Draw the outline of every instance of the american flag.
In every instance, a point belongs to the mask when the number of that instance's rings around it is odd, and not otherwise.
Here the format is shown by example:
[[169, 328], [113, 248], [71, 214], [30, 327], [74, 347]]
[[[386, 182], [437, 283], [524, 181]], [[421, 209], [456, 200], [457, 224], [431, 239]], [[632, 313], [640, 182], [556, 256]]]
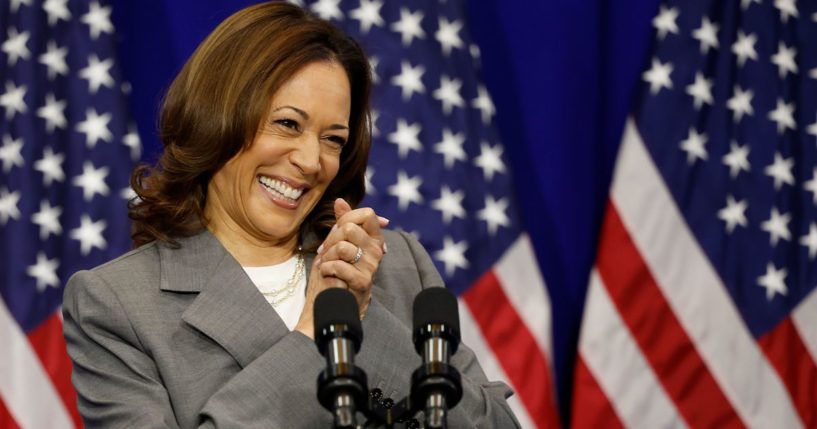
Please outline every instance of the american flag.
[[495, 109], [489, 94], [478, 77], [479, 51], [468, 32], [463, 1], [388, 2], [379, 0], [323, 0], [301, 4], [320, 17], [332, 21], [361, 43], [368, 55], [375, 74], [374, 108], [374, 142], [367, 175], [366, 203], [404, 230], [415, 234], [430, 253], [448, 287], [458, 295], [464, 342], [475, 350], [489, 378], [506, 381], [516, 392], [510, 403], [524, 427], [558, 427], [554, 382], [551, 370], [550, 303], [528, 236], [521, 230], [515, 206], [511, 173], [494, 125]]
[[129, 196], [128, 173], [140, 155], [140, 140], [128, 118], [126, 103], [127, 84], [122, 81], [116, 59], [111, 7], [100, 1], [72, 0], [13, 0], [0, 3], [0, 172], [0, 333], [0, 428], [58, 428], [81, 427], [70, 377], [71, 365], [65, 350], [60, 312], [64, 284], [73, 272], [102, 264], [130, 248], [126, 203]]
[[817, 159], [817, 3], [790, 0], [670, 1], [664, 3], [654, 20], [655, 38], [636, 102], [624, 131], [587, 297], [579, 347], [580, 357], [575, 374], [572, 421], [575, 427], [817, 427]]

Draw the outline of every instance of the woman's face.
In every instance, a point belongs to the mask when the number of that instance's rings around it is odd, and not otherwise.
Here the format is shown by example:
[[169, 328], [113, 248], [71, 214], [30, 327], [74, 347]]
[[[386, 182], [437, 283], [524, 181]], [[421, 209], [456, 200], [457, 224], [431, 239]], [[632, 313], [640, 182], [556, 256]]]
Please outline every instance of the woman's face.
[[349, 136], [349, 122], [351, 99], [349, 82], [343, 67], [333, 62], [316, 62], [306, 66], [297, 73], [274, 94], [267, 117], [263, 118], [252, 144], [229, 161], [213, 176], [209, 184], [205, 210], [211, 228], [219, 235], [227, 234], [267, 242], [287, 242], [296, 240], [300, 225], [319, 200], [338, 172], [341, 150]]

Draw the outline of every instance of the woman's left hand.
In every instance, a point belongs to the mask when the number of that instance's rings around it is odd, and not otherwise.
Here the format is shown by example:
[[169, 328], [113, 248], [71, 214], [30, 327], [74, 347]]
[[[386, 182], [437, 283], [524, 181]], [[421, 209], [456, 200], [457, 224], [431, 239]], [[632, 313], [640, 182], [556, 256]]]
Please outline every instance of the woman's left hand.
[[366, 314], [371, 297], [372, 280], [379, 266], [380, 261], [385, 252], [385, 242], [380, 229], [388, 224], [388, 220], [379, 216], [370, 208], [361, 208], [353, 210], [344, 199], [336, 199], [334, 206], [337, 222], [318, 251], [319, 263], [318, 268], [322, 276], [333, 278], [342, 283], [335, 286], [346, 288], [355, 295], [361, 318]]

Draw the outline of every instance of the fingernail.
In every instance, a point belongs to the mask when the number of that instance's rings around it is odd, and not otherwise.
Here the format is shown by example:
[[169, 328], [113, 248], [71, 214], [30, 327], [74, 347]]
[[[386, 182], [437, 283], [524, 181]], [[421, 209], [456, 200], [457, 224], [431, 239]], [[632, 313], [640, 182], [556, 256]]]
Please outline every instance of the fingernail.
[[330, 229], [330, 234], [334, 232], [336, 229], [337, 231], [337, 224], [334, 224], [331, 230]]
[[387, 226], [390, 222], [390, 220], [389, 219], [382, 216], [378, 216], [379, 221], [382, 226]]
[[323, 250], [324, 246], [322, 243], [318, 248], [317, 250], [317, 254], [320, 255], [321, 255]]
[[383, 252], [384, 254], [388, 253], [388, 248], [387, 243], [384, 242], [383, 245]]

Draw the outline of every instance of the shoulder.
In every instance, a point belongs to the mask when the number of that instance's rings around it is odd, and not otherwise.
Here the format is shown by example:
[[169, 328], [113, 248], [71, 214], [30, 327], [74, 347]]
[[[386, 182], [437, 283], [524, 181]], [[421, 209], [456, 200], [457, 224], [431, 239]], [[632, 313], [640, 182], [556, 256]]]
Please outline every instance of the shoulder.
[[401, 231], [384, 230], [383, 235], [388, 249], [381, 262], [381, 271], [385, 271], [389, 274], [393, 273], [399, 276], [408, 276], [408, 278], [416, 279], [422, 288], [438, 286], [445, 286], [431, 258], [426, 250], [412, 234]]

